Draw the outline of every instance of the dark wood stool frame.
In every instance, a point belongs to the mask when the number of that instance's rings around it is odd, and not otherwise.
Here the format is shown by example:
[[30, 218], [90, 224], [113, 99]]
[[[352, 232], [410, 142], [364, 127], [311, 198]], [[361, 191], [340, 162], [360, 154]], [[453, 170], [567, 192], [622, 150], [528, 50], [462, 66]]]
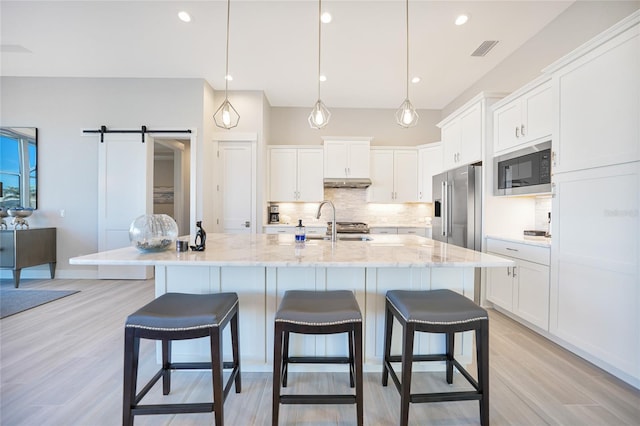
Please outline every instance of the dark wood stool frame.
[[[409, 411], [409, 403], [416, 403], [479, 400], [481, 425], [489, 426], [489, 333], [488, 318], [460, 323], [429, 324], [417, 322], [407, 322], [391, 302], [386, 299], [384, 357], [382, 375], [382, 385], [387, 386], [389, 373], [401, 397], [401, 405], [400, 426], [408, 425]], [[411, 384], [412, 362], [446, 361], [446, 380], [449, 385], [453, 383], [453, 366], [469, 381], [476, 391], [459, 391], [435, 393], [421, 393], [411, 394]], [[454, 333], [475, 330], [477, 363], [478, 369], [478, 379], [477, 382], [454, 357]], [[446, 354], [414, 355], [414, 340], [415, 332], [422, 332], [446, 334]], [[403, 344], [402, 355], [390, 355], [394, 316], [403, 327]], [[402, 368], [402, 382], [398, 377], [391, 364], [393, 362], [401, 362]]]
[[[276, 321], [275, 326], [274, 351], [272, 425], [278, 426], [280, 404], [356, 404], [357, 424], [363, 426], [363, 370], [362, 321], [325, 325], [305, 325], [282, 321]], [[280, 386], [287, 387], [288, 367], [289, 363], [310, 364], [349, 364], [350, 387], [355, 387], [355, 395], [349, 394], [311, 394], [281, 395]], [[309, 356], [289, 357], [289, 333], [322, 335], [329, 334], [348, 333], [349, 343], [349, 357], [313, 357]]]
[[[236, 303], [224, 320], [216, 326], [199, 328], [187, 330], [162, 330], [141, 328], [134, 326], [125, 328], [124, 382], [123, 403], [123, 425], [133, 426], [134, 415], [197, 413], [214, 412], [215, 425], [223, 426], [223, 405], [233, 383], [235, 383], [235, 393], [241, 393], [240, 360], [238, 334], [238, 304]], [[213, 403], [195, 403], [138, 405], [141, 400], [162, 376], [163, 382], [163, 395], [169, 395], [171, 383], [171, 370], [188, 370], [205, 369], [212, 370], [213, 386]], [[160, 369], [140, 392], [136, 395], [140, 338], [162, 341], [162, 365]], [[171, 341], [191, 339], [204, 337], [210, 337], [212, 363], [203, 362], [171, 363]], [[233, 358], [232, 362], [222, 362], [223, 340], [223, 330], [229, 322], [231, 326], [231, 334]], [[223, 389], [223, 369], [232, 369], [226, 384]]]

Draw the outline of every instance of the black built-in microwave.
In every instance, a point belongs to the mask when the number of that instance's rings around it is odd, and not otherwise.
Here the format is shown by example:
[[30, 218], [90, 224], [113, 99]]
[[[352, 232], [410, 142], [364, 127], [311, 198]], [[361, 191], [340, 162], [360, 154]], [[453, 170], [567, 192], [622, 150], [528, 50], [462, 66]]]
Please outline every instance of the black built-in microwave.
[[549, 141], [500, 156], [494, 158], [494, 195], [516, 195], [546, 193], [551, 192], [551, 142]]

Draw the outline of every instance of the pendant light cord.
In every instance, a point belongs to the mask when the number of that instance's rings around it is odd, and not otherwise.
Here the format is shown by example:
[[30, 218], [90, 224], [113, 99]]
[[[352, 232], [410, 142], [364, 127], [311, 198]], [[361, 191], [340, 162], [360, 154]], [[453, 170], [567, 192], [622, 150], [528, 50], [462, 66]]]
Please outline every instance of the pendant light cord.
[[408, 0], [406, 0], [406, 99], [409, 99], [409, 19]]
[[317, 75], [318, 81], [318, 101], [321, 97], [320, 94], [321, 86], [320, 82], [321, 68], [321, 30], [322, 26], [321, 17], [322, 4], [322, 0], [319, 0], [318, 5], [318, 77]]
[[229, 54], [229, 37], [230, 15], [230, 0], [227, 0], [227, 16], [226, 39], [226, 57], [225, 78], [224, 76], [225, 82], [225, 100], [228, 99], [227, 93], [228, 91], [228, 80], [229, 72], [228, 74], [229, 57], [228, 52]]

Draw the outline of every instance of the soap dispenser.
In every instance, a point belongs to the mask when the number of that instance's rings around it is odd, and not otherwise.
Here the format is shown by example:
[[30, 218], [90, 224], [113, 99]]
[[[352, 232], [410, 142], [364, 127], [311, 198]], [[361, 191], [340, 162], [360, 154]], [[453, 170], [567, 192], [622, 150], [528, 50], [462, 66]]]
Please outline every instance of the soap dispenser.
[[295, 232], [295, 238], [296, 242], [304, 242], [306, 239], [306, 229], [304, 225], [303, 227], [302, 221], [300, 218], [297, 227], [296, 225]]

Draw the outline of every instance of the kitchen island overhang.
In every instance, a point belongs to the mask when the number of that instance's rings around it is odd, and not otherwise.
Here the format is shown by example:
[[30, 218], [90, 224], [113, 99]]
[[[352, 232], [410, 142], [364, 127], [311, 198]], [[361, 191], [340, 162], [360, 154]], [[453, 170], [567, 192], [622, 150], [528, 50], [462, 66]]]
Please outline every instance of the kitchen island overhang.
[[[155, 297], [167, 292], [208, 293], [230, 291], [238, 293], [240, 301], [240, 349], [243, 371], [272, 371], [273, 319], [281, 298], [286, 290], [305, 289], [320, 291], [343, 289], [353, 290], [363, 315], [365, 362], [365, 370], [379, 371], [383, 352], [384, 330], [384, 306], [386, 291], [396, 289], [423, 290], [449, 288], [473, 299], [475, 268], [514, 266], [510, 260], [412, 235], [375, 235], [371, 241], [330, 241], [318, 240], [296, 243], [293, 235], [239, 234], [208, 234], [206, 251], [177, 252], [172, 250], [152, 253], [144, 253], [129, 247], [72, 258], [69, 263], [78, 265], [151, 266], [155, 267]], [[347, 354], [347, 336], [296, 336], [291, 337], [290, 348], [292, 355], [329, 356]], [[174, 342], [172, 355], [175, 362], [206, 361], [209, 343], [205, 340]], [[443, 351], [444, 336], [418, 334], [415, 346], [424, 353]], [[472, 335], [465, 333], [456, 337], [456, 351], [463, 361], [471, 361]], [[337, 367], [326, 365], [297, 366], [302, 369], [333, 369]], [[399, 351], [400, 340], [394, 340], [393, 347]]]

